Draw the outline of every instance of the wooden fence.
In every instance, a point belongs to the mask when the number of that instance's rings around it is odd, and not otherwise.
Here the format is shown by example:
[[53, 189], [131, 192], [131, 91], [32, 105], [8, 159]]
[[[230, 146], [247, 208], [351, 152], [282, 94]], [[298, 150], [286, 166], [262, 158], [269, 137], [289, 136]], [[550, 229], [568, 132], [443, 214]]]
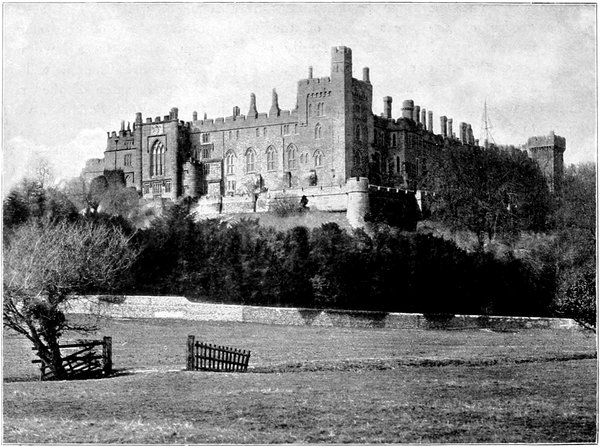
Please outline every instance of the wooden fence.
[[[60, 350], [66, 350], [66, 352], [61, 352], [63, 365], [67, 375], [67, 379], [86, 378], [105, 376], [112, 374], [112, 337], [104, 337], [103, 340], [87, 340], [59, 345]], [[40, 380], [50, 380], [55, 379], [54, 373], [42, 359], [36, 359], [31, 363], [40, 363]]]
[[187, 370], [193, 371], [196, 370], [226, 372], [246, 372], [248, 367], [249, 359], [252, 352], [228, 347], [214, 345], [195, 341], [195, 336], [189, 334], [187, 345]]

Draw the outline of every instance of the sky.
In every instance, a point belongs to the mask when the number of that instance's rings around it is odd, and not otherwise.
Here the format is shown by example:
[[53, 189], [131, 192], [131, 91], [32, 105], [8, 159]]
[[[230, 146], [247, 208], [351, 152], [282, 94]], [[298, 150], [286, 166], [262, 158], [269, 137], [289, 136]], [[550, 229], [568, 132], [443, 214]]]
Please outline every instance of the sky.
[[393, 96], [393, 118], [401, 116], [401, 100], [408, 99], [434, 113], [434, 126], [438, 134], [440, 115], [471, 124], [476, 138], [481, 138], [485, 100], [495, 143], [521, 145], [531, 136], [553, 132], [567, 139], [566, 164], [597, 160], [596, 5], [566, 4], [346, 3], [245, 3], [169, 3], [3, 3], [3, 149], [2, 180], [3, 195], [41, 159], [48, 161], [59, 179], [78, 175], [88, 158], [101, 158], [106, 145], [106, 131], [119, 130], [121, 120], [133, 122], [138, 111], [144, 118], [167, 115], [171, 107], [178, 107], [180, 120], [191, 120], [193, 110], [212, 118], [229, 116], [236, 104], [244, 115], [248, 110], [250, 93], [256, 93], [258, 112], [269, 112], [272, 88], [277, 89], [281, 109], [295, 108], [297, 81], [307, 77], [308, 67], [313, 65], [314, 77], [329, 76], [331, 47], [342, 45], [352, 48], [355, 78], [362, 79], [362, 67], [368, 66], [373, 87], [373, 113], [383, 112], [383, 96]]

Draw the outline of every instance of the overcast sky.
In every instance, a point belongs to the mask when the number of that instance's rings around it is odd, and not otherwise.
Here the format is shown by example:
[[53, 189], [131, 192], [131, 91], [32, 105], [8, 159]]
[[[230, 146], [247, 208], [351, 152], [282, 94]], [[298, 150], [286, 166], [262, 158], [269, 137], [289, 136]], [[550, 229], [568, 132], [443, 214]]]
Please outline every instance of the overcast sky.
[[496, 143], [522, 145], [529, 136], [548, 134], [551, 130], [567, 139], [566, 163], [597, 160], [596, 30], [596, 5], [402, 4], [97, 4], [3, 4], [3, 191], [25, 173], [27, 164], [40, 156], [51, 160], [59, 177], [78, 175], [87, 158], [101, 158], [106, 144], [106, 131], [119, 130], [120, 120], [133, 121], [138, 110], [144, 118], [167, 115], [171, 107], [178, 107], [180, 119], [191, 120], [193, 110], [212, 118], [231, 115], [232, 107], [238, 105], [244, 115], [248, 110], [250, 93], [256, 93], [258, 112], [268, 112], [272, 87], [278, 90], [280, 108], [291, 109], [295, 106], [297, 80], [307, 77], [307, 66], [313, 65], [315, 77], [329, 76], [330, 48], [341, 44], [353, 48], [354, 77], [362, 79], [362, 67], [370, 66], [374, 114], [382, 113], [384, 96], [393, 96], [393, 117], [399, 117], [402, 99], [413, 99], [418, 105], [434, 112], [434, 125], [438, 134], [440, 114], [472, 124], [476, 139], [481, 137], [483, 105], [486, 100]]

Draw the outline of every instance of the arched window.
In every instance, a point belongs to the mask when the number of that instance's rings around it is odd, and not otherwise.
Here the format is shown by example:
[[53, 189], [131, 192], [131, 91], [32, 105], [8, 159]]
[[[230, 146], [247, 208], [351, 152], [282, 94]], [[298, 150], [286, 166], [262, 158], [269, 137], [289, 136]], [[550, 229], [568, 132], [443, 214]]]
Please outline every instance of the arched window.
[[287, 166], [288, 170], [291, 170], [296, 168], [296, 153], [297, 149], [295, 145], [291, 144], [290, 144], [287, 149]]
[[246, 173], [251, 173], [255, 171], [255, 160], [256, 156], [255, 152], [252, 148], [248, 148], [246, 152]]
[[229, 151], [226, 155], [225, 159], [226, 173], [227, 175], [234, 174], [235, 153], [233, 151]]
[[321, 126], [318, 122], [315, 127], [314, 136], [315, 139], [321, 139]]
[[315, 151], [313, 156], [314, 162], [314, 166], [317, 167], [322, 167], [323, 159], [323, 154], [321, 150], [316, 150], [318, 151]]
[[267, 149], [266, 153], [267, 165], [267, 171], [271, 171], [275, 170], [276, 166], [275, 162], [276, 158], [276, 156], [275, 158], [276, 152], [273, 146], [269, 146]]
[[153, 145], [150, 154], [150, 177], [164, 175], [165, 148], [162, 142], [157, 140]]
[[361, 132], [360, 127], [358, 124], [355, 129], [355, 137], [356, 141], [361, 141]]

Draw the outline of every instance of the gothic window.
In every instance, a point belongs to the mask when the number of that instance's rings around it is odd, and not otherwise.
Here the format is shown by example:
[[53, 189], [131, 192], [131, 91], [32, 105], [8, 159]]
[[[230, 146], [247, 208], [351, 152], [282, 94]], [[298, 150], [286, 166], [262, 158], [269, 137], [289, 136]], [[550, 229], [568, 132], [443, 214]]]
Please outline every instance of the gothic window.
[[239, 130], [236, 130], [236, 139], [239, 139]]
[[313, 156], [314, 160], [314, 166], [317, 167], [322, 167], [323, 159], [323, 154], [321, 150], [316, 150]]
[[228, 139], [231, 140], [232, 138], [232, 133], [231, 129], [228, 133]]
[[265, 126], [263, 129], [263, 136], [266, 137], [267, 135], [267, 129]]
[[355, 137], [356, 141], [361, 141], [361, 132], [360, 127], [358, 124], [355, 129]]
[[210, 147], [207, 146], [202, 149], [202, 157], [206, 159], [209, 158], [210, 158]]
[[166, 193], [170, 193], [171, 191], [171, 181], [166, 181], [165, 184], [165, 191]]
[[256, 137], [259, 137], [260, 135], [260, 129], [258, 128], [256, 128]]
[[314, 138], [317, 139], [321, 139], [321, 126], [318, 122], [315, 127], [314, 134]]
[[288, 126], [287, 124], [283, 126], [283, 131], [284, 135], [288, 135], [290, 133], [289, 130], [289, 124]]
[[396, 134], [394, 134], [396, 133], [392, 134], [392, 147], [396, 147], [397, 142], [396, 138]]
[[162, 192], [162, 188], [160, 183], [158, 182], [154, 183], [153, 182], [152, 189], [153, 194], [161, 194]]
[[235, 153], [233, 151], [229, 151], [226, 155], [225, 160], [226, 170], [226, 174], [229, 175], [234, 174]]
[[229, 195], [233, 195], [235, 191], [236, 187], [236, 182], [233, 180], [228, 180], [227, 183], [227, 192]]
[[287, 149], [287, 167], [289, 170], [297, 168], [296, 167], [296, 146], [292, 144], [290, 144]]
[[308, 153], [302, 153], [300, 157], [300, 160], [301, 164], [306, 164], [308, 161]]
[[250, 173], [255, 171], [255, 159], [256, 155], [254, 150], [252, 148], [248, 148], [246, 152], [246, 173]]
[[400, 157], [397, 156], [396, 159], [396, 172], [399, 173], [400, 173]]
[[130, 154], [126, 154], [124, 157], [124, 165], [127, 166], [131, 166], [132, 164], [132, 155]]
[[209, 143], [210, 139], [210, 134], [208, 133], [203, 133], [201, 136], [201, 140], [203, 144], [208, 143]]
[[298, 132], [298, 127], [296, 123], [294, 126], [294, 134], [297, 134]]
[[275, 161], [275, 154], [276, 154], [275, 150], [272, 145], [267, 148], [266, 154], [267, 164], [267, 170], [270, 171], [274, 171], [276, 166]]
[[164, 171], [165, 151], [164, 145], [158, 139], [153, 145], [150, 154], [150, 177], [164, 175]]

